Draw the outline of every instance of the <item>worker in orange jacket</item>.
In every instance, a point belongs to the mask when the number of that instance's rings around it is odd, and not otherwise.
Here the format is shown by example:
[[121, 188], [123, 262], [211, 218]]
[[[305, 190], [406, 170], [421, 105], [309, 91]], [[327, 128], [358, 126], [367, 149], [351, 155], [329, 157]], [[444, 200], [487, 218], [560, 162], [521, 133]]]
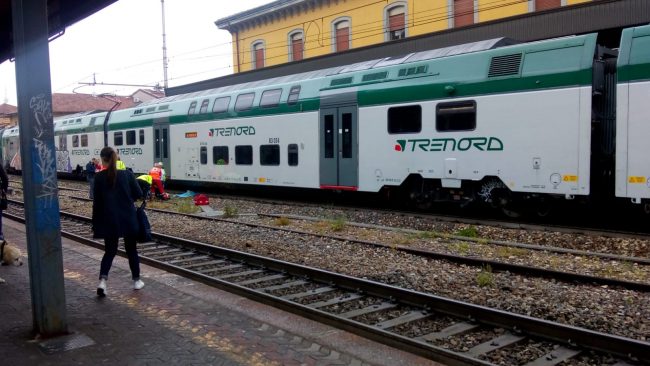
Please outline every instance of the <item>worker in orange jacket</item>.
[[164, 188], [162, 182], [162, 169], [160, 163], [155, 163], [153, 168], [148, 172], [152, 179], [151, 192], [159, 198], [164, 198], [167, 196], [164, 191]]

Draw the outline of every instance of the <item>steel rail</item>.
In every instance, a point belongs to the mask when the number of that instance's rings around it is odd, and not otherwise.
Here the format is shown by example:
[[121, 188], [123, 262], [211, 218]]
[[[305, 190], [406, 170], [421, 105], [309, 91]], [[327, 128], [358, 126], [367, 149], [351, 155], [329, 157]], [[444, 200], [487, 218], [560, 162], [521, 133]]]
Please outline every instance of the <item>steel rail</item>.
[[[151, 211], [194, 218], [204, 220], [216, 221], [251, 227], [291, 233], [301, 235], [307, 235], [322, 238], [332, 239], [382, 248], [401, 251], [410, 254], [437, 260], [443, 260], [478, 267], [490, 266], [493, 271], [507, 271], [513, 273], [535, 277], [548, 278], [570, 283], [579, 283], [612, 286], [642, 292], [650, 292], [650, 283], [637, 282], [555, 270], [532, 266], [507, 263], [482, 257], [471, 257], [451, 254], [425, 249], [414, 248], [402, 245], [392, 245], [335, 235], [328, 235], [299, 230], [252, 223], [223, 218], [209, 217], [192, 214], [174, 212], [172, 211], [147, 208]], [[595, 253], [572, 251], [568, 254], [602, 257], [601, 258], [650, 264], [650, 259], [619, 256], [611, 256], [601, 253]], [[452, 237], [452, 240], [470, 240], [473, 238]], [[79, 197], [73, 197], [76, 199], [90, 201], [90, 199]], [[275, 216], [261, 213], [259, 216]], [[539, 250], [546, 250], [543, 246]], [[506, 245], [502, 243], [497, 245]]]
[[[506, 221], [494, 219], [476, 217], [458, 216], [450, 214], [441, 214], [423, 213], [419, 211], [400, 210], [377, 207], [373, 208], [353, 206], [353, 205], [342, 204], [337, 208], [349, 210], [374, 210], [383, 213], [390, 213], [402, 216], [416, 217], [434, 221], [438, 221], [456, 224], [479, 225], [496, 227], [508, 229], [517, 229], [531, 231], [550, 231], [571, 234], [578, 234], [594, 236], [604, 236], [608, 237], [647, 240], [650, 240], [650, 232], [639, 232], [611, 229], [601, 229], [574, 227], [560, 224], [541, 224], [532, 222], [514, 221]], [[230, 198], [263, 203], [267, 203], [290, 204], [290, 202], [283, 200], [244, 196], [222, 192], [222, 196]], [[307, 204], [317, 207], [322, 207], [321, 204], [309, 202], [299, 201], [302, 205]]]
[[[621, 358], [650, 362], [650, 343], [571, 326], [458, 301], [314, 268], [166, 235], [154, 233], [155, 243], [141, 245], [142, 261], [153, 266], [272, 305], [276, 306], [312, 319], [360, 334], [383, 343], [453, 365], [491, 365], [480, 357], [488, 352], [531, 337], [541, 338], [559, 344], [558, 348], [538, 360], [531, 361], [527, 365], [555, 365], [579, 353], [581, 348], [613, 354]], [[335, 301], [344, 302], [346, 297], [370, 296], [382, 299], [382, 306], [408, 308], [410, 318], [402, 316], [404, 322], [439, 315], [451, 316], [459, 320], [457, 327], [467, 323], [462, 320], [470, 320], [484, 327], [499, 327], [509, 330], [508, 334], [483, 343], [463, 353], [451, 351], [427, 342], [427, 335], [413, 339], [389, 330], [400, 322], [400, 318], [378, 323], [368, 324], [353, 319], [342, 314], [333, 314], [294, 300], [334, 289], [347, 292]], [[249, 273], [256, 273], [263, 279], [283, 277], [292, 283], [301, 282], [315, 284], [314, 289], [297, 294], [278, 296], [263, 288], [250, 288], [244, 285], [256, 281], [244, 277]], [[89, 238], [89, 218], [62, 212], [62, 227], [71, 227], [75, 233], [63, 229], [61, 235], [102, 249], [102, 244]], [[196, 267], [206, 267], [206, 258], [211, 258], [212, 263], [226, 262], [230, 265], [197, 271]], [[224, 268], [243, 268], [239, 273], [210, 276], [205, 273], [222, 272], [227, 273]], [[373, 307], [358, 309], [357, 314], [377, 312]], [[562, 358], [558, 356], [558, 350], [569, 350]], [[12, 208], [22, 203], [15, 201], [10, 201]], [[5, 212], [6, 217], [15, 218], [18, 216]], [[165, 256], [165, 251], [178, 253]], [[181, 263], [187, 263], [185, 268]]]

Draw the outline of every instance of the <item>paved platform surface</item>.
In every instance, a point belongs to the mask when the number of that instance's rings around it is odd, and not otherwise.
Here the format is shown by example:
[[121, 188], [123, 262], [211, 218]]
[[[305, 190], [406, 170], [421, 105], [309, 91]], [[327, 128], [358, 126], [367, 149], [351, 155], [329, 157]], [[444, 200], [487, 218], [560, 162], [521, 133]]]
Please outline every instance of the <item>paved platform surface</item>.
[[[146, 286], [140, 291], [133, 290], [126, 258], [117, 256], [108, 280], [108, 297], [101, 299], [95, 296], [101, 251], [63, 239], [64, 269], [67, 317], [70, 335], [65, 338], [46, 340], [34, 339], [27, 258], [21, 267], [0, 266], [0, 277], [7, 281], [0, 285], [0, 365], [283, 365], [440, 365], [433, 362], [316, 322], [198, 283], [143, 265], [142, 276]], [[6, 239], [26, 252], [25, 226], [4, 218], [3, 229]]]

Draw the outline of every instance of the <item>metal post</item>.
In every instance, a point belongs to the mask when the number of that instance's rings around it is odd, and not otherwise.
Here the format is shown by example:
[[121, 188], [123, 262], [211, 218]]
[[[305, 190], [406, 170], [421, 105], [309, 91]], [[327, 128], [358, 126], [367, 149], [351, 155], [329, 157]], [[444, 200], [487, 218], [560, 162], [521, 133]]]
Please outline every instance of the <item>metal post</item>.
[[54, 140], [48, 42], [48, 23], [47, 0], [12, 0], [14, 43], [14, 51], [16, 62], [16, 72], [21, 154], [25, 212], [34, 331], [44, 337], [59, 335], [67, 332], [62, 254]]
[[165, 21], [165, 13], [164, 0], [161, 0], [162, 14], [162, 37], [163, 47], [162, 45], [163, 53], [163, 60], [164, 82], [164, 89], [166, 90], [168, 87], [168, 75], [167, 77], [168, 66], [167, 51], [166, 44]]

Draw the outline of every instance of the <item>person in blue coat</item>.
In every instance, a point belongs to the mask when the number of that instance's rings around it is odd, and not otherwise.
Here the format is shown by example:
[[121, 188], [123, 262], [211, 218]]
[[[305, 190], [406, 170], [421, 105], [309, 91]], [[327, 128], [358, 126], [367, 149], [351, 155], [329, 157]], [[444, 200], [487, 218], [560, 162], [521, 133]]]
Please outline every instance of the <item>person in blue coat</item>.
[[94, 238], [104, 238], [105, 250], [101, 263], [97, 294], [101, 297], [106, 296], [108, 274], [117, 251], [119, 237], [124, 238], [125, 246], [135, 290], [143, 289], [144, 284], [140, 277], [139, 257], [136, 247], [136, 240], [139, 229], [134, 202], [142, 196], [142, 192], [133, 174], [127, 170], [118, 170], [116, 165], [117, 155], [114, 149], [110, 147], [104, 147], [100, 154], [102, 165], [106, 168], [95, 175], [92, 221], [94, 234]]

